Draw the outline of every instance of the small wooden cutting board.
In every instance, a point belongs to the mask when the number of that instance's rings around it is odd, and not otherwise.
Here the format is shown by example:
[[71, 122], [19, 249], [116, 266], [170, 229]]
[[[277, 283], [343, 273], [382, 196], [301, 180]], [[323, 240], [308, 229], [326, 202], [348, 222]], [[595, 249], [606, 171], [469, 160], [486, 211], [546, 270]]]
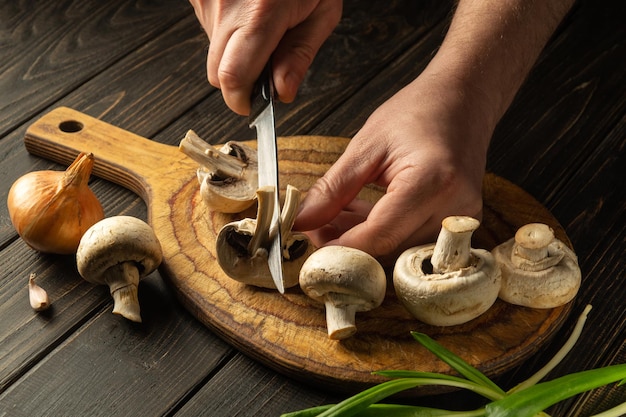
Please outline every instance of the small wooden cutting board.
[[[344, 341], [329, 340], [327, 336], [324, 307], [305, 296], [298, 287], [288, 289], [283, 296], [276, 291], [250, 287], [231, 280], [222, 272], [215, 259], [215, 238], [222, 224], [243, 217], [255, 217], [254, 208], [239, 215], [226, 215], [208, 211], [201, 200], [196, 175], [197, 164], [175, 147], [149, 140], [68, 108], [58, 108], [39, 119], [26, 131], [25, 144], [28, 152], [65, 164], [70, 164], [80, 152], [92, 152], [95, 157], [94, 175], [128, 188], [142, 197], [148, 206], [148, 221], [153, 227], [163, 247], [164, 259], [160, 270], [184, 306], [199, 320], [235, 347], [279, 372], [309, 383], [322, 383], [325, 389], [353, 392], [386, 380], [370, 374], [377, 370], [402, 369], [449, 373], [450, 369], [411, 338], [410, 331], [424, 332], [490, 376], [495, 376], [519, 364], [535, 352], [561, 325], [570, 310], [570, 305], [544, 310], [514, 306], [498, 300], [488, 312], [466, 324], [449, 327], [430, 327], [411, 317], [396, 298], [391, 281], [383, 305], [374, 311], [356, 314], [358, 334]], [[569, 244], [566, 234], [555, 218], [537, 201], [515, 185], [497, 176], [487, 174], [484, 180], [484, 218], [481, 227], [474, 235], [473, 247], [489, 249], [511, 238], [520, 226], [533, 222], [546, 223], [553, 228], [557, 237]], [[279, 166], [281, 187], [291, 184], [305, 192], [327, 170], [343, 151], [348, 142], [345, 138], [311, 136], [279, 137]], [[361, 197], [375, 200], [381, 196], [376, 189], [366, 189]]]

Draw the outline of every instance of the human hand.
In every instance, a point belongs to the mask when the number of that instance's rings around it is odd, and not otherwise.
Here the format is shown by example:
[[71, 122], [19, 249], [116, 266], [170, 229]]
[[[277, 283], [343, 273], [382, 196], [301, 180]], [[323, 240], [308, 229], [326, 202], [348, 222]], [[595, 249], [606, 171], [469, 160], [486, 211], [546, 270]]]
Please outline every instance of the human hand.
[[[386, 257], [392, 259], [405, 249], [420, 244], [434, 242], [441, 227], [441, 220], [450, 215], [467, 215], [480, 218], [482, 209], [482, 187], [488, 143], [495, 126], [492, 116], [482, 104], [479, 94], [473, 94], [464, 86], [456, 86], [427, 73], [423, 74], [377, 109], [351, 141], [344, 153], [322, 178], [317, 181], [308, 192], [297, 218], [294, 228], [306, 231], [316, 246], [335, 244], [361, 249], [382, 260]], [[362, 187], [371, 183], [386, 187], [386, 194], [374, 205], [355, 199]]]
[[247, 115], [250, 109], [250, 97], [254, 83], [271, 56], [272, 60], [274, 85], [279, 98], [282, 102], [291, 102], [295, 97], [297, 90], [320, 47], [340, 20], [342, 9], [342, 0], [309, 0], [305, 1], [283, 0], [240, 0], [236, 1], [216, 0], [190, 0], [198, 19], [205, 30], [210, 40], [207, 62], [207, 74], [210, 84], [221, 90], [226, 104], [238, 114]]

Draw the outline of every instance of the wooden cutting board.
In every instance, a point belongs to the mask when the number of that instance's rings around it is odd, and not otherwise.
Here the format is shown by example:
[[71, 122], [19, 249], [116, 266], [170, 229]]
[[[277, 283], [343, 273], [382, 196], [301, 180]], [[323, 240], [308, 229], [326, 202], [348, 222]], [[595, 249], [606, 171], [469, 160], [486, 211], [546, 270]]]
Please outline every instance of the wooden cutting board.
[[[221, 270], [215, 259], [215, 237], [221, 226], [242, 216], [213, 213], [206, 210], [199, 196], [199, 187], [196, 177], [197, 164], [173, 146], [157, 143], [68, 108], [58, 108], [35, 122], [26, 132], [25, 144], [29, 152], [65, 164], [71, 163], [79, 152], [92, 152], [95, 156], [94, 174], [105, 179], [128, 188], [142, 197], [148, 206], [148, 218], [162, 244], [164, 256], [160, 271], [185, 307], [204, 324], [246, 354], [291, 377], [329, 389], [353, 392], [385, 380], [370, 374], [374, 370], [406, 369], [449, 373], [450, 369], [412, 339], [410, 331], [423, 331], [489, 375], [494, 376], [519, 364], [535, 352], [562, 325], [571, 305], [545, 310], [518, 307], [499, 301], [484, 315], [464, 325], [449, 327], [435, 327], [424, 325], [411, 317], [396, 299], [391, 280], [384, 303], [377, 310], [357, 314], [358, 334], [344, 341], [328, 340], [323, 307], [304, 295], [298, 287], [288, 289], [284, 295], [274, 291], [249, 287], [229, 279]], [[518, 227], [531, 222], [550, 224], [558, 238], [570, 244], [566, 234], [555, 218], [531, 196], [510, 182], [493, 175], [486, 175], [484, 182], [484, 221], [474, 236], [474, 246], [489, 249], [513, 236]], [[304, 191], [329, 168], [346, 146], [348, 139], [331, 137], [301, 136], [279, 138], [280, 182], [284, 187], [289, 183]], [[366, 189], [361, 197], [374, 200], [380, 197], [379, 191]], [[242, 214], [248, 217], [256, 216], [253, 208]]]

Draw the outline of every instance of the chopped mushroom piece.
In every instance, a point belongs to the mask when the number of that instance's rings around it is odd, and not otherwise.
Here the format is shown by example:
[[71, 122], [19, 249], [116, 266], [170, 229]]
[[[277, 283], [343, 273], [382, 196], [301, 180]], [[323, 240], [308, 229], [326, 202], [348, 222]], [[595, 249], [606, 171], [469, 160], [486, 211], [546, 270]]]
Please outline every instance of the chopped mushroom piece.
[[384, 298], [386, 290], [386, 276], [383, 268], [377, 260], [365, 252], [352, 248], [341, 246], [328, 246], [319, 249], [310, 256], [302, 266], [299, 279], [302, 290], [310, 297], [325, 304], [328, 338], [338, 340], [345, 339], [356, 333], [355, 316], [356, 312], [368, 311], [380, 306]]
[[78, 271], [85, 280], [94, 284], [108, 285], [114, 300], [114, 306], [113, 313], [118, 314], [132, 321], [141, 322], [140, 309], [137, 292], [140, 279], [154, 271], [160, 264], [162, 260], [162, 248], [152, 228], [145, 222], [137, 218], [129, 216], [114, 216], [99, 221], [86, 231], [81, 240], [76, 255]]
[[[270, 229], [274, 200], [274, 187], [267, 186], [257, 189], [258, 210], [256, 219], [247, 218], [224, 225], [218, 234], [216, 241], [217, 260], [223, 270], [230, 278], [246, 284], [264, 288], [276, 288], [269, 269], [268, 260], [268, 252], [273, 234], [278, 232]], [[291, 231], [300, 199], [300, 192], [294, 187], [288, 185], [285, 202], [281, 215], [281, 230], [283, 246], [283, 275], [285, 288], [289, 288], [298, 284], [298, 274], [303, 263], [306, 259], [315, 249], [305, 234]]]
[[555, 238], [553, 230], [549, 226], [539, 223], [532, 223], [521, 227], [513, 238], [495, 248], [492, 252], [502, 272], [502, 287], [499, 295], [501, 299], [510, 303], [535, 308], [553, 308], [567, 303], [574, 298], [581, 284], [581, 273], [575, 253], [562, 242]]
[[218, 150], [203, 140], [194, 131], [189, 130], [179, 145], [179, 150], [200, 164], [197, 175], [200, 186], [200, 192], [203, 200], [210, 209], [225, 213], [238, 213], [252, 206], [255, 200], [258, 183], [258, 175], [257, 154], [256, 150], [242, 143], [232, 141], [228, 142]]
[[497, 298], [500, 287], [500, 273], [490, 252], [480, 249], [471, 248], [471, 236], [479, 225], [479, 221], [470, 217], [462, 216], [454, 216], [443, 219], [442, 228], [435, 244], [423, 245], [406, 250], [397, 260], [393, 275], [395, 291], [401, 302], [412, 315], [424, 323], [437, 326], [448, 326], [462, 324], [479, 316], [489, 309]]

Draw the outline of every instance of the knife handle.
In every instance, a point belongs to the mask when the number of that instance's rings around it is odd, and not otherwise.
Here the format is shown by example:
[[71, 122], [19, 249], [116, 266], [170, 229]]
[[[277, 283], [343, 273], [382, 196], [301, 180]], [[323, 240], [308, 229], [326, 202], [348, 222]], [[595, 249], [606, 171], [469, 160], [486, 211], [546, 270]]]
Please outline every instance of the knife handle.
[[268, 62], [265, 66], [260, 76], [255, 83], [253, 89], [251, 97], [251, 106], [249, 120], [251, 126], [253, 123], [260, 114], [268, 105], [273, 104], [273, 102], [277, 97], [273, 82], [271, 62]]

